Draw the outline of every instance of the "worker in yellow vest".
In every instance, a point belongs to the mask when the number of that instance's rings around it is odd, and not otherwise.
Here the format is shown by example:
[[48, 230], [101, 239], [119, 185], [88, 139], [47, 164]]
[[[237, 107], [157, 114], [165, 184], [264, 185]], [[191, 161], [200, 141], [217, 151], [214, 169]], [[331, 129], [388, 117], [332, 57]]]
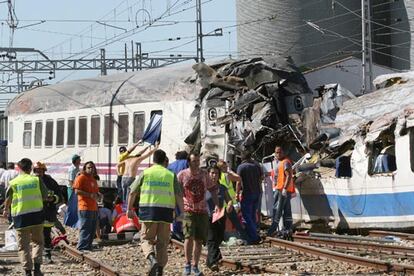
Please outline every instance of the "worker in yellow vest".
[[272, 222], [271, 226], [268, 231], [268, 236], [272, 236], [278, 228], [280, 219], [283, 215], [283, 222], [284, 230], [291, 231], [293, 219], [292, 218], [291, 204], [290, 201], [292, 196], [295, 192], [295, 187], [293, 178], [292, 161], [286, 156], [284, 151], [281, 146], [275, 146], [275, 156], [278, 160], [278, 163], [276, 171], [275, 182], [273, 186], [274, 192], [274, 200]]
[[181, 188], [174, 173], [165, 168], [165, 162], [167, 157], [165, 152], [159, 149], [154, 152], [153, 159], [154, 165], [149, 168], [144, 170], [132, 184], [128, 200], [127, 214], [130, 219], [134, 219], [135, 213], [133, 210], [136, 197], [139, 196], [139, 217], [142, 224], [141, 229], [141, 245], [143, 252], [149, 263], [149, 268], [148, 275], [153, 276], [159, 276], [163, 274], [163, 269], [167, 263], [168, 259], [168, 247], [170, 236], [170, 225], [173, 221], [175, 207], [177, 202], [181, 214], [183, 211], [183, 200]]
[[[17, 236], [18, 249], [19, 257], [25, 271], [25, 275], [31, 275], [38, 276], [43, 275], [40, 269], [42, 261], [42, 257], [44, 245], [43, 226], [44, 219], [43, 212], [43, 202], [47, 197], [47, 190], [44, 185], [40, 182], [37, 176], [30, 175], [32, 168], [32, 160], [24, 158], [17, 163], [21, 171], [19, 175], [11, 181], [8, 189], [6, 193], [4, 216], [8, 216], [9, 209], [11, 206], [11, 216]], [[33, 242], [33, 252], [29, 242]], [[32, 274], [33, 264], [34, 262], [34, 274]]]
[[221, 172], [219, 180], [219, 183], [227, 188], [229, 194], [233, 201], [234, 202], [236, 202], [236, 193], [232, 182], [236, 183], [241, 181], [241, 177], [234, 172], [230, 170], [229, 169], [227, 163], [223, 160], [219, 160], [218, 164], [217, 165]]

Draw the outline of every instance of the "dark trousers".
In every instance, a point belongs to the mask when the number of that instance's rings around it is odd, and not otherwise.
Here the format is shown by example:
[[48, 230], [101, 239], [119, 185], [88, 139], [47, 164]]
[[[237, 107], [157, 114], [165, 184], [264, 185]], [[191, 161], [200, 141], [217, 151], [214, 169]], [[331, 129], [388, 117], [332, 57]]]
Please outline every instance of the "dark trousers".
[[44, 240], [44, 245], [45, 251], [50, 250], [52, 249], [52, 245], [51, 240], [52, 242], [51, 235], [51, 227], [45, 227], [43, 228]]
[[218, 263], [222, 258], [221, 252], [219, 247], [223, 240], [224, 240], [225, 222], [225, 217], [224, 217], [214, 223], [211, 222], [211, 218], [210, 217], [208, 233], [207, 248], [208, 252], [206, 265], [209, 267]]
[[118, 175], [117, 178], [116, 182], [117, 188], [117, 195], [120, 196], [118, 197], [122, 199], [123, 197], [122, 179], [122, 175]]
[[245, 195], [243, 193], [243, 198], [241, 202], [241, 210], [243, 218], [245, 222], [245, 227], [248, 237], [248, 242], [250, 243], [254, 243], [260, 240], [260, 238], [257, 233], [257, 229], [256, 216], [259, 204], [260, 194], [261, 193], [252, 193]]
[[277, 229], [279, 225], [280, 220], [283, 215], [283, 225], [285, 230], [291, 230], [292, 228], [293, 221], [292, 217], [291, 204], [290, 199], [291, 201], [291, 194], [289, 193], [288, 192], [286, 196], [282, 196], [282, 192], [278, 190], [276, 190], [274, 194], [274, 200], [273, 209], [272, 222], [271, 226], [268, 231], [268, 235], [272, 235]]
[[79, 239], [77, 247], [78, 250], [91, 250], [92, 248], [92, 243], [95, 236], [97, 224], [97, 211], [86, 211], [80, 210], [78, 216], [79, 214], [80, 232]]

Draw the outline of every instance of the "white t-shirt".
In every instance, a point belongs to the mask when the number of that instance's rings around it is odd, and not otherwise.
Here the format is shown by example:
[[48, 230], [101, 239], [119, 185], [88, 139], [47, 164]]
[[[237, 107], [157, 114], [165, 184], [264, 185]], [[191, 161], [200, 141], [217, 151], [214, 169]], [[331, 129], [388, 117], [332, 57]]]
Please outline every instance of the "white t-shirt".
[[4, 171], [0, 178], [0, 184], [3, 185], [7, 189], [9, 185], [10, 180], [11, 180], [18, 176], [19, 172], [13, 169], [9, 169], [6, 171]]

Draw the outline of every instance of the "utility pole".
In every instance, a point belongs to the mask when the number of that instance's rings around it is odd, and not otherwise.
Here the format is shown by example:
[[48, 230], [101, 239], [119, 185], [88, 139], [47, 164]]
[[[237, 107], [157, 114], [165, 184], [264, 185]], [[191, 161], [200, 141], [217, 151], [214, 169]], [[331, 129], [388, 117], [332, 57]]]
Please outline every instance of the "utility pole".
[[203, 39], [204, 37], [213, 36], [222, 36], [223, 32], [221, 28], [216, 29], [213, 31], [206, 34], [203, 34], [202, 27], [202, 12], [201, 7], [202, 5], [201, 0], [196, 0], [196, 17], [197, 37], [197, 53], [196, 62], [204, 62], [205, 60], [203, 52]]
[[361, 88], [363, 94], [373, 91], [373, 76], [372, 67], [373, 69], [372, 60], [372, 44], [371, 21], [371, 9], [370, 0], [361, 0], [361, 7], [362, 29], [362, 90]]
[[205, 60], [203, 54], [203, 41], [202, 22], [202, 17], [201, 4], [201, 0], [196, 0], [196, 14], [197, 34], [197, 62], [204, 62]]
[[107, 75], [106, 60], [105, 53], [105, 49], [100, 49], [101, 55], [101, 74], [102, 76]]

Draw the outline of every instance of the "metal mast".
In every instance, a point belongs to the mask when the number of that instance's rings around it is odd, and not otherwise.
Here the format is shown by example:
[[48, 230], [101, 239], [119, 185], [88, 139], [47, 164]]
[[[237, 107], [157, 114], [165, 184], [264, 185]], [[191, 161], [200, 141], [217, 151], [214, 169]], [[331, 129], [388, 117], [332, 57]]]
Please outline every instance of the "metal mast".
[[361, 88], [363, 94], [373, 91], [373, 88], [372, 55], [371, 18], [371, 11], [370, 0], [361, 0], [361, 7], [362, 29], [362, 90]]
[[203, 54], [203, 41], [202, 22], [202, 17], [201, 4], [201, 0], [196, 0], [196, 15], [197, 35], [197, 62], [204, 62], [205, 60]]

